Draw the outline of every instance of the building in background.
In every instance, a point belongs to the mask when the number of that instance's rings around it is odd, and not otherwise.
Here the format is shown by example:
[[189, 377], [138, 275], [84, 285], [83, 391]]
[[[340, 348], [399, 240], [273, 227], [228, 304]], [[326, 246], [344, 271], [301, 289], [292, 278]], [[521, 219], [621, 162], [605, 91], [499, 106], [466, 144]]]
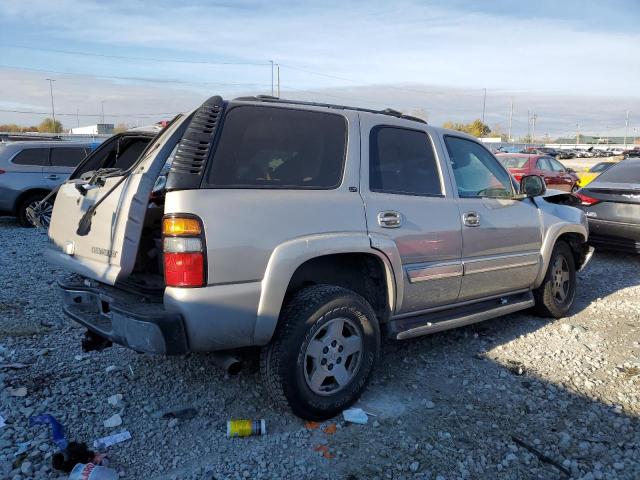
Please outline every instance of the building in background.
[[109, 135], [114, 133], [114, 124], [97, 124], [93, 125], [73, 128], [68, 132], [71, 134], [96, 135], [99, 134], [105, 134]]

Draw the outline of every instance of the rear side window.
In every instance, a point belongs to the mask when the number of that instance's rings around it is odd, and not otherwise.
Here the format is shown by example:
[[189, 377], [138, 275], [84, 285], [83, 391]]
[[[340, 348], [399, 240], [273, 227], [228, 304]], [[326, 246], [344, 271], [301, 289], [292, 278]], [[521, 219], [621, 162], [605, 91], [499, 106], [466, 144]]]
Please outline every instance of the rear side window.
[[60, 147], [51, 149], [51, 166], [73, 167], [77, 166], [86, 156], [90, 152], [90, 148], [78, 147]]
[[524, 168], [528, 160], [528, 157], [502, 156], [496, 156], [499, 162], [506, 168]]
[[12, 159], [12, 163], [17, 165], [34, 166], [43, 166], [49, 163], [48, 162], [49, 148], [32, 148], [30, 149], [25, 149], [20, 152]]
[[536, 166], [537, 164], [537, 169], [545, 171], [552, 171], [551, 164], [550, 164], [548, 159], [546, 158], [539, 158], [537, 161]]
[[345, 119], [339, 115], [281, 108], [241, 106], [230, 109], [225, 118], [221, 137], [206, 179], [207, 186], [215, 188], [245, 188], [328, 189], [337, 188], [341, 182], [346, 149], [347, 132]]
[[640, 161], [634, 160], [631, 161], [625, 160], [613, 166], [612, 166], [602, 173], [597, 179], [598, 182], [625, 183], [640, 183]]
[[382, 127], [373, 128], [370, 137], [370, 168], [369, 179], [371, 191], [385, 193], [415, 195], [441, 195], [442, 191], [439, 173], [431, 141], [425, 132], [393, 127]]

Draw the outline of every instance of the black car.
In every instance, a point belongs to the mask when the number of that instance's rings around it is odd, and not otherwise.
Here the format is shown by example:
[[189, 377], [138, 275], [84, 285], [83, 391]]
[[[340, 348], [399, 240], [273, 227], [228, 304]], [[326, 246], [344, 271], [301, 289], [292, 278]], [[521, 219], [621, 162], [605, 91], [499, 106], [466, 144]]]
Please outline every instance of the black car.
[[629, 158], [607, 169], [590, 184], [576, 193], [581, 202], [580, 206], [585, 212], [588, 218], [590, 234], [589, 241], [596, 246], [621, 250], [640, 254], [640, 158]]

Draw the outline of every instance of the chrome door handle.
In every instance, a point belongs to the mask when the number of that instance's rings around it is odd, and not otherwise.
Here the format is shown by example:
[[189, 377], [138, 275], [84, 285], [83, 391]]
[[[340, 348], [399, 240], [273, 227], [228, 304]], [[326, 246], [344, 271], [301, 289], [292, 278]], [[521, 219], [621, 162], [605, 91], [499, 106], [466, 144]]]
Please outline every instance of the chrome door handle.
[[45, 178], [52, 180], [57, 180], [59, 178], [58, 175], [53, 175], [53, 174], [48, 176]]
[[378, 213], [377, 218], [378, 223], [380, 227], [387, 228], [396, 228], [400, 227], [402, 223], [401, 214], [396, 211], [383, 211]]
[[463, 222], [465, 226], [474, 227], [476, 227], [480, 225], [480, 216], [477, 212], [471, 211], [463, 214]]

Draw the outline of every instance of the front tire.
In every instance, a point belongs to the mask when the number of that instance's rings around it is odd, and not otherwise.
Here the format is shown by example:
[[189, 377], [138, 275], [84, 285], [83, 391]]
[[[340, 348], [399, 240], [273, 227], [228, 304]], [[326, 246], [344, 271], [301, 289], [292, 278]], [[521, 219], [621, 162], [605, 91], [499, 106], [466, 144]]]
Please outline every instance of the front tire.
[[554, 247], [543, 283], [538, 288], [534, 290], [535, 305], [534, 310], [540, 316], [556, 318], [561, 318], [565, 316], [572, 306], [575, 298], [576, 286], [576, 274], [575, 263], [572, 251], [568, 244], [562, 241], [558, 241]]
[[354, 292], [341, 287], [326, 285], [316, 285], [302, 290], [294, 295], [284, 308], [280, 318], [278, 328], [271, 343], [262, 350], [260, 361], [261, 372], [269, 395], [280, 406], [289, 406], [296, 415], [304, 419], [320, 421], [333, 417], [355, 402], [366, 387], [378, 358], [380, 350], [380, 334], [378, 322], [374, 311], [366, 300]]

